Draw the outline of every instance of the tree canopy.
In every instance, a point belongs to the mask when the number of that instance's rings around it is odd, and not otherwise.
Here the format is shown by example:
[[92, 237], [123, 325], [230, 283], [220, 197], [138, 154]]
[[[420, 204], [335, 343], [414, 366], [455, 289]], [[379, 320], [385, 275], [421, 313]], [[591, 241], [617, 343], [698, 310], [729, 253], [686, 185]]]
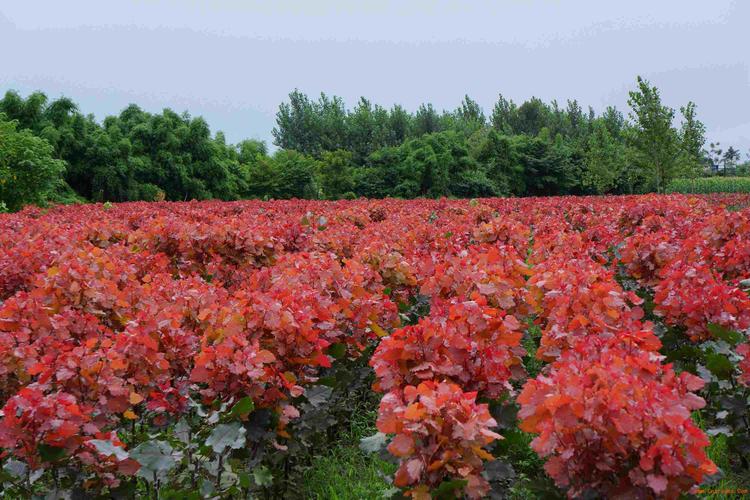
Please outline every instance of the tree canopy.
[[[576, 100], [546, 103], [535, 96], [519, 105], [500, 94], [489, 115], [468, 94], [453, 111], [439, 111], [427, 102], [412, 113], [397, 104], [387, 109], [363, 97], [350, 110], [340, 97], [321, 94], [315, 99], [295, 89], [279, 107], [273, 134], [276, 151], [270, 154], [266, 143], [251, 139], [228, 145], [222, 132], [213, 133], [204, 119], [168, 109], [152, 114], [131, 103], [119, 115], [106, 117], [100, 122], [81, 112], [75, 102], [64, 97], [51, 101], [40, 91], [25, 98], [10, 90], [0, 101], [3, 118], [3, 147], [16, 152], [3, 155], [2, 171], [6, 184], [0, 201], [15, 209], [26, 203], [37, 203], [63, 196], [98, 201], [270, 198], [415, 197], [632, 193], [663, 189], [675, 176], [695, 176], [717, 168], [719, 162], [734, 173], [743, 171], [739, 152], [733, 148], [705, 150], [705, 127], [698, 118], [696, 105], [690, 102], [681, 108], [682, 122], [675, 125], [675, 111], [662, 103], [659, 90], [639, 76], [629, 99], [630, 111], [627, 116], [611, 106], [598, 115], [590, 107], [586, 112]], [[30, 166], [24, 155], [33, 158], [39, 188], [33, 195], [17, 186], [10, 195], [8, 172]]]

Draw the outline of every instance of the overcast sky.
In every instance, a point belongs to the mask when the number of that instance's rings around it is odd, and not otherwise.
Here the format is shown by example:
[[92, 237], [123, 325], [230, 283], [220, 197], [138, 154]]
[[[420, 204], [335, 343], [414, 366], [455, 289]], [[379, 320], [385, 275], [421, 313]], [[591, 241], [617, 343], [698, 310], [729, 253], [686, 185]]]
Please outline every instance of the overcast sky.
[[101, 118], [135, 102], [151, 112], [167, 107], [206, 117], [213, 130], [223, 130], [232, 143], [248, 136], [270, 141], [277, 106], [294, 87], [314, 96], [322, 92], [342, 96], [351, 107], [361, 95], [388, 107], [397, 102], [414, 111], [421, 102], [431, 102], [439, 109], [454, 109], [467, 93], [490, 112], [499, 92], [519, 103], [532, 96], [563, 102], [570, 97], [599, 111], [611, 104], [625, 111], [628, 90], [633, 88], [636, 75], [641, 74], [661, 89], [664, 101], [675, 108], [693, 99], [708, 130], [708, 139], [741, 147], [744, 160], [750, 146], [750, 1], [711, 0], [545, 1], [495, 0], [360, 0], [218, 0], [204, 1], [0, 0], [0, 91], [15, 89], [25, 95], [38, 88], [52, 97], [71, 96], [83, 110]]

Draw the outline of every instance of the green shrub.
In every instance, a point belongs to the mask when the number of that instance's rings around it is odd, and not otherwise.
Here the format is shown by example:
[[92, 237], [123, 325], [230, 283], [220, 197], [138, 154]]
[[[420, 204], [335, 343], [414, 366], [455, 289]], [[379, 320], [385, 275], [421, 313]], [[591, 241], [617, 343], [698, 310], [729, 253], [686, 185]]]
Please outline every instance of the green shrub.
[[53, 148], [47, 141], [35, 136], [28, 130], [17, 130], [16, 122], [7, 122], [0, 117], [0, 199], [9, 211], [16, 211], [28, 204], [44, 204], [60, 182], [65, 168], [65, 162], [53, 158]]
[[750, 193], [750, 177], [709, 177], [705, 178], [681, 178], [675, 179], [669, 183], [666, 189], [666, 193], [694, 193], [699, 194], [728, 192], [729, 193]]

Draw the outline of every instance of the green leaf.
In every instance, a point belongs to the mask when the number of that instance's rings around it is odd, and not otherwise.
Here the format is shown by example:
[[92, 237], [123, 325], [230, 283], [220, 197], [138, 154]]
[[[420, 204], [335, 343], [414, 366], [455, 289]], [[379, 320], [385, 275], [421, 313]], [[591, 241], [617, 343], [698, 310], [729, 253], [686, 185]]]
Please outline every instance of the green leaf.
[[48, 445], [44, 444], [39, 444], [37, 448], [41, 457], [43, 461], [48, 462], [56, 462], [64, 458], [66, 454], [65, 449], [58, 447]]
[[713, 337], [723, 340], [730, 344], [731, 346], [735, 346], [743, 340], [743, 335], [736, 331], [730, 330], [720, 325], [712, 323], [707, 324], [707, 328]]
[[198, 491], [183, 489], [162, 489], [159, 493], [159, 498], [162, 500], [199, 500], [203, 498]]
[[136, 475], [145, 479], [150, 482], [154, 480], [154, 476], [165, 473], [172, 469], [176, 464], [176, 460], [173, 454], [173, 449], [169, 443], [162, 441], [148, 441], [141, 444], [130, 452], [130, 457], [139, 463], [141, 467], [138, 471]]
[[378, 431], [377, 433], [371, 436], [360, 439], [360, 444], [359, 446], [361, 450], [367, 453], [377, 453], [384, 449], [386, 445], [387, 441], [387, 435]]
[[226, 448], [236, 449], [241, 448], [246, 443], [246, 431], [240, 422], [234, 422], [227, 424], [221, 424], [217, 425], [206, 440], [206, 445], [210, 446], [215, 453], [222, 453]]
[[87, 442], [92, 444], [100, 454], [109, 457], [114, 455], [117, 460], [120, 461], [127, 459], [129, 455], [127, 451], [121, 447], [115, 446], [111, 441], [107, 440], [102, 440], [94, 439]]
[[444, 500], [455, 499], [456, 497], [456, 493], [463, 489], [468, 484], [468, 480], [452, 480], [450, 481], [444, 481], [431, 493], [434, 499]]
[[246, 472], [241, 472], [238, 474], [239, 480], [239, 485], [243, 488], [247, 489], [251, 487], [252, 484], [251, 481], [250, 475]]
[[265, 466], [258, 466], [253, 471], [253, 478], [255, 482], [258, 486], [266, 486], [271, 485], [273, 481], [273, 477], [269, 469]]
[[175, 436], [184, 444], [189, 444], [191, 434], [189, 425], [184, 418], [179, 420], [175, 426], [173, 431]]
[[211, 497], [215, 493], [215, 488], [213, 482], [208, 480], [203, 480], [199, 487], [201, 495], [205, 498]]
[[228, 418], [235, 418], [248, 414], [254, 410], [254, 403], [252, 399], [248, 396], [241, 399], [234, 405], [228, 414]]
[[13, 459], [9, 459], [3, 466], [3, 471], [15, 478], [21, 478], [25, 477], [27, 469], [27, 465], [23, 462]]
[[305, 390], [305, 395], [309, 402], [314, 408], [318, 408], [329, 400], [332, 394], [333, 390], [332, 388], [324, 385], [316, 385]]
[[330, 345], [326, 353], [336, 359], [340, 359], [344, 357], [346, 353], [346, 344], [342, 343], [335, 343]]
[[734, 368], [730, 360], [726, 356], [715, 353], [707, 353], [707, 359], [706, 366], [711, 373], [721, 380], [727, 380], [731, 378], [734, 372]]

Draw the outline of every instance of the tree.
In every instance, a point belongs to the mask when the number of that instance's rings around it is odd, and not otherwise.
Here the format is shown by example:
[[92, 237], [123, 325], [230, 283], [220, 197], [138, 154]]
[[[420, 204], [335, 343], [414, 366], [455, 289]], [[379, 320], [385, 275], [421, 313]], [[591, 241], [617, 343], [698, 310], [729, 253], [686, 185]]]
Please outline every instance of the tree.
[[577, 138], [585, 134], [586, 130], [586, 118], [578, 101], [574, 99], [575, 100], [568, 100], [567, 103], [566, 113], [568, 125], [568, 129], [566, 134], [568, 137]]
[[486, 175], [491, 181], [499, 194], [506, 194], [523, 195], [526, 189], [522, 166], [518, 160], [514, 150], [512, 141], [510, 136], [501, 133], [493, 128], [489, 131], [484, 139], [478, 146], [473, 155], [478, 163], [483, 166]]
[[338, 150], [334, 152], [324, 152], [320, 162], [321, 185], [324, 196], [328, 199], [338, 199], [348, 192], [353, 192], [355, 187], [353, 175], [352, 153], [344, 150]]
[[289, 101], [280, 104], [276, 117], [277, 126], [271, 131], [274, 138], [274, 144], [282, 149], [293, 150], [306, 154], [315, 154], [319, 152], [320, 142], [318, 135], [319, 117], [314, 105], [306, 95], [295, 89], [289, 96]]
[[583, 185], [597, 194], [603, 194], [611, 191], [616, 187], [625, 167], [623, 145], [612, 136], [605, 120], [603, 118], [594, 121], [592, 132], [588, 137], [588, 148], [585, 155], [583, 178]]
[[500, 93], [498, 100], [493, 109], [490, 120], [493, 128], [498, 131], [510, 135], [514, 133], [514, 126], [517, 122], [517, 109], [512, 100], [508, 100]]
[[369, 154], [380, 146], [376, 140], [376, 125], [371, 102], [363, 97], [353, 111], [347, 118], [348, 142], [347, 141], [348, 148], [353, 154], [356, 161], [360, 162], [364, 160]]
[[0, 114], [0, 202], [4, 204], [7, 209], [12, 211], [17, 210], [28, 204], [44, 204], [55, 189], [62, 181], [62, 177], [65, 167], [65, 162], [53, 158], [53, 147], [43, 139], [35, 136], [28, 130], [17, 130], [17, 124], [6, 120]]
[[625, 126], [625, 119], [622, 113], [613, 106], [608, 106], [605, 110], [601, 117], [602, 122], [604, 123], [610, 135], [613, 139], [622, 140], [622, 132]]
[[440, 119], [432, 104], [423, 105], [418, 109], [413, 121], [414, 127], [414, 133], [415, 137], [419, 137], [423, 135], [440, 131]]
[[658, 88], [650, 86], [649, 82], [639, 76], [637, 80], [638, 86], [637, 90], [630, 92], [628, 102], [632, 110], [630, 116], [634, 123], [630, 140], [635, 153], [636, 167], [650, 173], [650, 182], [657, 192], [662, 192], [668, 183], [679, 171], [678, 157], [680, 150], [678, 133], [672, 126], [674, 115], [674, 110], [662, 104]]
[[[317, 116], [312, 121], [317, 125], [318, 129], [314, 131], [317, 135], [316, 142], [318, 143], [315, 148], [317, 152], [328, 151], [333, 151], [345, 147], [348, 139], [347, 115], [343, 100], [335, 95], [331, 99], [322, 92], [317, 103], [312, 106]], [[311, 151], [310, 155], [316, 151]]]
[[733, 148], [725, 152], [717, 142], [704, 152], [705, 127], [696, 117], [694, 102], [681, 108], [682, 122], [679, 131], [672, 127], [674, 111], [662, 104], [658, 90], [639, 77], [637, 89], [630, 93], [630, 119], [611, 106], [598, 116], [590, 106], [587, 113], [576, 100], [568, 100], [566, 106], [533, 97], [519, 106], [499, 94], [488, 121], [478, 103], [466, 95], [456, 110], [439, 112], [429, 103], [422, 104], [413, 114], [397, 104], [389, 110], [362, 97], [350, 111], [340, 97], [321, 94], [316, 100], [295, 89], [277, 111], [273, 137], [280, 150], [270, 158], [265, 143], [253, 139], [229, 145], [221, 132], [213, 134], [204, 119], [166, 109], [153, 114], [131, 104], [116, 116], [107, 116], [101, 123], [81, 113], [73, 100], [63, 97], [51, 101], [39, 91], [24, 98], [11, 90], [0, 101], [0, 111], [16, 122], [18, 131], [26, 130], [52, 145], [52, 158], [65, 161], [64, 180], [54, 198], [80, 196], [93, 201], [151, 200], [163, 196], [170, 200], [260, 197], [336, 198], [353, 193], [370, 197], [540, 195], [661, 190], [675, 175], [695, 175], [708, 160], [716, 170], [746, 172]]
[[460, 106], [454, 113], [455, 127], [467, 136], [469, 136], [485, 126], [485, 116], [483, 111], [477, 102], [473, 100], [466, 94]]
[[526, 190], [524, 194], [535, 196], [546, 196], [556, 194], [568, 194], [576, 184], [577, 175], [571, 162], [570, 153], [565, 147], [561, 137], [557, 138], [551, 143], [537, 137], [530, 137], [526, 135], [513, 136], [512, 141], [514, 152], [518, 162], [522, 166]]
[[262, 158], [268, 156], [268, 150], [265, 142], [254, 139], [246, 139], [237, 144], [236, 148], [238, 156], [238, 161], [242, 164], [248, 165], [257, 163]]
[[680, 131], [680, 162], [684, 175], [694, 176], [698, 175], [705, 164], [706, 156], [703, 148], [705, 143], [705, 127], [703, 123], [697, 119], [695, 110], [696, 106], [693, 102], [689, 102], [686, 106], [680, 108], [683, 119]]
[[394, 195], [396, 188], [401, 182], [404, 176], [403, 163], [404, 147], [384, 147], [373, 152], [367, 159], [363, 167], [355, 168], [353, 172], [353, 177], [355, 185], [355, 193], [360, 196], [375, 198], [382, 198]]
[[728, 169], [731, 173], [735, 170], [737, 163], [741, 158], [740, 151], [730, 146], [723, 155], [722, 159], [724, 167], [724, 173], [726, 174]]
[[538, 135], [542, 128], [548, 125], [550, 111], [546, 104], [536, 97], [532, 97], [530, 100], [525, 102], [518, 108], [517, 115], [518, 124], [514, 128], [517, 133], [521, 133], [532, 136]]
[[282, 151], [275, 152], [273, 157], [275, 181], [275, 188], [272, 196], [283, 199], [294, 198], [302, 198], [315, 199], [319, 197], [319, 186], [316, 178], [319, 167], [318, 162], [313, 158], [295, 151]]
[[399, 105], [395, 105], [390, 111], [389, 116], [389, 137], [386, 145], [391, 146], [396, 146], [401, 144], [410, 136], [412, 125], [412, 117], [404, 108]]
[[720, 142], [715, 143], [711, 142], [709, 145], [709, 160], [712, 172], [718, 172], [720, 164], [722, 160], [723, 151], [720, 146]]

